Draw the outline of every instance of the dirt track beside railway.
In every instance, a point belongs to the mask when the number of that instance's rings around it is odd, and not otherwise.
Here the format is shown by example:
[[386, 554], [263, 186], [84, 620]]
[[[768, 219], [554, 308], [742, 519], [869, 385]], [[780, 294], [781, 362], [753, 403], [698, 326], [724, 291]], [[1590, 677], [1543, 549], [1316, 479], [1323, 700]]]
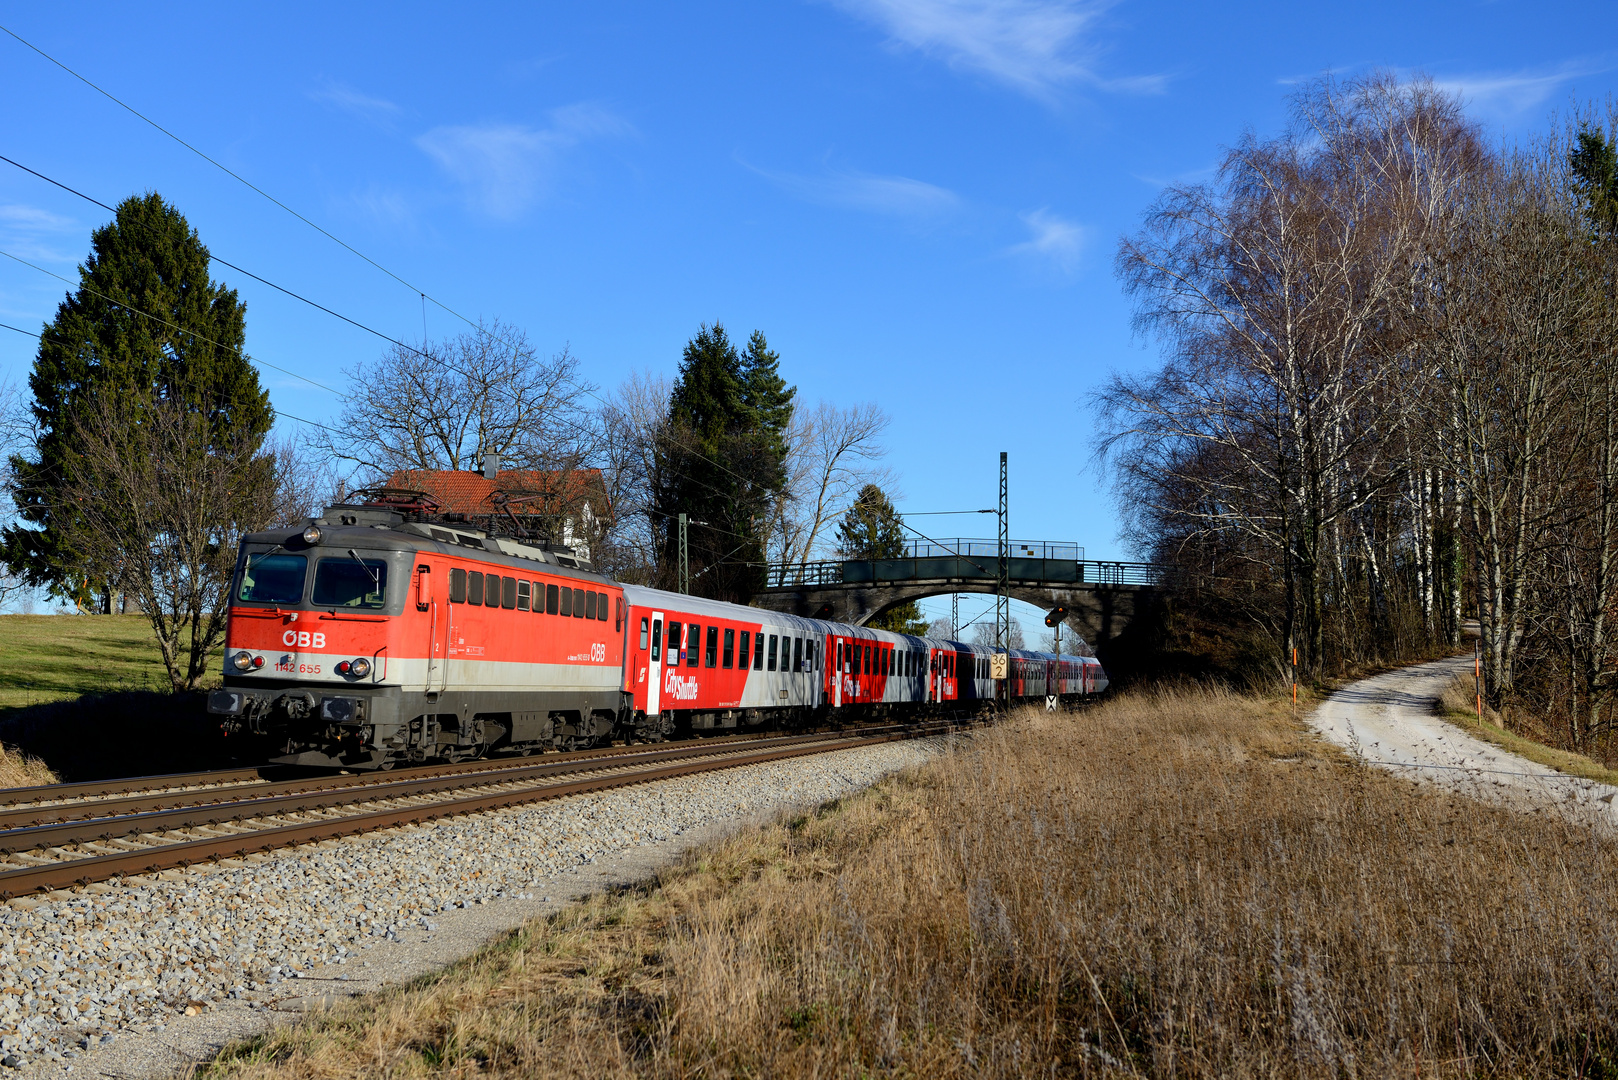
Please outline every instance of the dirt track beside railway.
[[1472, 736], [1438, 717], [1435, 705], [1452, 679], [1472, 673], [1470, 655], [1405, 667], [1354, 683], [1332, 694], [1309, 718], [1313, 730], [1367, 763], [1499, 805], [1542, 812], [1552, 809], [1573, 821], [1608, 830], [1618, 830], [1617, 787], [1554, 771]]

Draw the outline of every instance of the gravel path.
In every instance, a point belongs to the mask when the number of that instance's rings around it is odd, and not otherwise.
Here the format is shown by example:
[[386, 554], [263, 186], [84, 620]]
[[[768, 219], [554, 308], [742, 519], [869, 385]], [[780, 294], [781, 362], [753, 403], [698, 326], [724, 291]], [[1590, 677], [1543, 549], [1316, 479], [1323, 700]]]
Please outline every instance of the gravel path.
[[1356, 682], [1330, 696], [1310, 717], [1314, 730], [1367, 762], [1449, 788], [1468, 796], [1535, 812], [1554, 811], [1583, 824], [1607, 828], [1618, 827], [1618, 815], [1613, 806], [1618, 788], [1557, 772], [1474, 737], [1438, 718], [1434, 708], [1445, 686], [1457, 675], [1470, 676], [1473, 660], [1468, 656], [1411, 666]]
[[951, 741], [944, 737], [867, 747], [677, 779], [423, 825], [148, 877], [0, 907], [0, 1065], [19, 1077], [107, 1074], [122, 1077], [167, 1076], [230, 1040], [265, 1029], [280, 1011], [300, 1011], [340, 995], [401, 981], [470, 953], [492, 936], [609, 883], [638, 881], [688, 847], [745, 824], [848, 795], [892, 773], [921, 763]]

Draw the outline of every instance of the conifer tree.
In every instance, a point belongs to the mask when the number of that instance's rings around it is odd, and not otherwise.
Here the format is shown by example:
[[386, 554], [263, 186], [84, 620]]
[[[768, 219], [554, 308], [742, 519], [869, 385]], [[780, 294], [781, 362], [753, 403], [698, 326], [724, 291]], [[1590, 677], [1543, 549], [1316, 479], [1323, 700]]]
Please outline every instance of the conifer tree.
[[227, 440], [238, 450], [244, 437], [257, 445], [272, 425], [273, 413], [255, 370], [244, 355], [245, 307], [235, 293], [210, 279], [208, 250], [181, 214], [155, 193], [130, 197], [118, 206], [114, 220], [92, 232], [92, 252], [80, 268], [80, 286], [61, 303], [53, 321], [45, 326], [29, 382], [37, 433], [32, 455], [13, 456], [11, 490], [21, 522], [6, 529], [0, 540], [0, 557], [31, 585], [48, 587], [56, 595], [87, 606], [99, 590], [102, 610], [110, 610], [110, 588], [65, 541], [60, 515], [73, 513], [62, 495], [76, 482], [73, 446], [76, 422], [96, 398], [122, 398], [128, 401], [177, 403], [206, 418], [213, 441]]
[[745, 603], [762, 582], [763, 532], [773, 500], [781, 497], [786, 481], [786, 438], [795, 392], [779, 375], [779, 359], [760, 332], [752, 333], [745, 352], [738, 350], [721, 324], [703, 325], [686, 346], [670, 400], [669, 421], [657, 454], [656, 507], [661, 533], [665, 583], [672, 583], [678, 548], [678, 514], [688, 515], [688, 548], [694, 593]]
[[[892, 559], [905, 557], [906, 549], [905, 536], [900, 516], [884, 491], [876, 484], [866, 484], [845, 513], [837, 529], [837, 551], [845, 559]], [[925, 634], [928, 624], [914, 601], [892, 607], [866, 624], [873, 628], [918, 635]]]

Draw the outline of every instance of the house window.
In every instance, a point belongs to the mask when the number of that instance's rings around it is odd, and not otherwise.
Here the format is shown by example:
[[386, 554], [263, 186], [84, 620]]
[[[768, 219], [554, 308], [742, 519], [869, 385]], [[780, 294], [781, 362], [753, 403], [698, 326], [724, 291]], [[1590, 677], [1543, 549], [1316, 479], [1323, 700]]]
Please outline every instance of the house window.
[[768, 647], [767, 670], [772, 671], [777, 670], [778, 645], [778, 635], [771, 634], [768, 640]]
[[718, 662], [719, 630], [718, 626], [709, 626], [707, 632], [705, 659], [705, 666], [709, 668], [715, 668]]
[[[723, 668], [731, 670], [734, 666], [736, 633], [734, 629], [728, 628], [724, 630], [722, 664]], [[743, 647], [745, 651], [745, 641]]]
[[467, 596], [467, 571], [463, 569], [451, 569], [449, 574], [450, 580], [450, 602], [455, 603], [465, 603]]
[[479, 605], [483, 604], [484, 576], [482, 572], [472, 571], [469, 575], [467, 594], [467, 603], [473, 605]]

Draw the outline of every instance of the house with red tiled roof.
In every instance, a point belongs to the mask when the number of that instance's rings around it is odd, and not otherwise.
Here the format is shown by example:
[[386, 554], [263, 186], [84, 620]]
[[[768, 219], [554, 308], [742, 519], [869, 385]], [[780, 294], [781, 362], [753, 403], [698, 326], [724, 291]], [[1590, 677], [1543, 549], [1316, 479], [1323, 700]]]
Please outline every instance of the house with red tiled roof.
[[387, 486], [425, 492], [438, 502], [442, 513], [463, 514], [474, 520], [488, 517], [495, 528], [515, 522], [536, 537], [571, 548], [582, 559], [591, 561], [591, 546], [611, 519], [611, 508], [601, 470], [501, 470], [497, 459], [491, 459], [483, 471], [439, 470], [397, 470], [387, 479]]

